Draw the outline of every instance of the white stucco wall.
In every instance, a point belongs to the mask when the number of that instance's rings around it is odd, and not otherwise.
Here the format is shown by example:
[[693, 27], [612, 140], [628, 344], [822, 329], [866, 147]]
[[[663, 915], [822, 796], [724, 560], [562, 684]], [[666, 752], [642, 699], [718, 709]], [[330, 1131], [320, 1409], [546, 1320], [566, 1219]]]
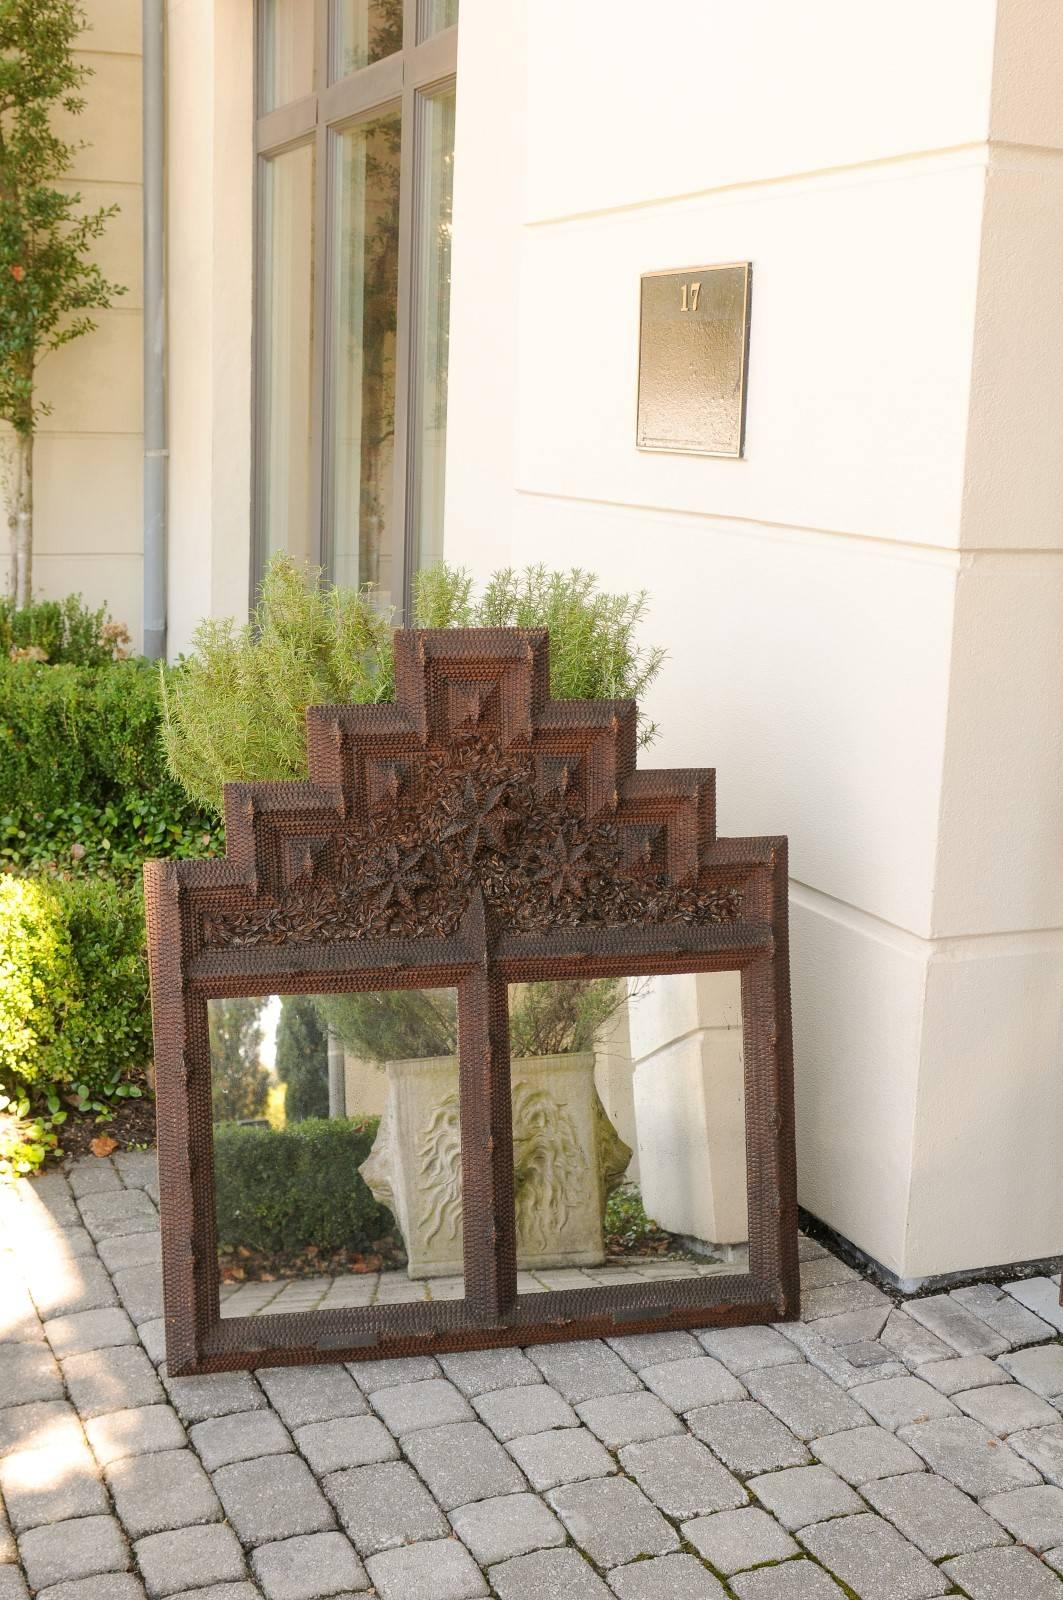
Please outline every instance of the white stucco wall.
[[[1063, 600], [1063, 278], [1063, 12], [1050, 0], [899, 0], [890, 8], [751, 0], [741, 7], [673, 0], [646, 29], [642, 7], [626, 3], [461, 0], [446, 551], [481, 574], [507, 561], [590, 566], [611, 587], [651, 591], [650, 637], [671, 653], [646, 707], [663, 728], [653, 762], [717, 766], [720, 832], [791, 835], [794, 1006], [801, 1202], [903, 1278], [1038, 1257], [1059, 1250], [1063, 1181], [1053, 1154], [1063, 1122], [1061, 841], [1063, 682], [1057, 650]], [[634, 447], [639, 273], [738, 258], [755, 263], [745, 461], [644, 454]]]
[[[142, 621], [142, 329], [141, 8], [138, 0], [83, 0], [88, 26], [80, 38], [77, 58], [94, 73], [84, 86], [85, 110], [79, 117], [57, 116], [57, 132], [73, 143], [83, 142], [64, 187], [80, 193], [86, 210], [115, 205], [120, 209], [93, 250], [105, 275], [128, 291], [109, 308], [92, 313], [96, 330], [44, 358], [38, 371], [38, 398], [53, 409], [39, 421], [34, 450], [35, 495], [33, 589], [37, 597], [56, 598], [78, 591], [93, 607], [106, 603], [114, 617], [126, 624], [139, 647]], [[7, 570], [6, 527], [2, 563]]]

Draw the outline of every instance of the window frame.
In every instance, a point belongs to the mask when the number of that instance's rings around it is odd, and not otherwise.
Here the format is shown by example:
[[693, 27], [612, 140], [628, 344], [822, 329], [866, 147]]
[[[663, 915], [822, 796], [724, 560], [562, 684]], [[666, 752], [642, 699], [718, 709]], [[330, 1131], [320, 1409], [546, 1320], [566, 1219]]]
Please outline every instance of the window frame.
[[256, 0], [254, 38], [253, 270], [250, 603], [254, 603], [267, 560], [261, 478], [266, 367], [263, 359], [265, 230], [264, 187], [268, 160], [305, 143], [314, 146], [314, 229], [313, 322], [310, 355], [311, 418], [310, 447], [309, 557], [330, 578], [333, 570], [332, 529], [332, 383], [334, 183], [340, 136], [350, 127], [392, 109], [400, 112], [398, 285], [396, 315], [394, 479], [391, 600], [402, 616], [409, 616], [418, 536], [419, 492], [417, 446], [418, 307], [420, 302], [421, 218], [419, 198], [426, 174], [428, 101], [456, 84], [458, 24], [423, 38], [429, 0], [403, 0], [402, 50], [332, 82], [333, 43], [337, 24], [337, 0], [313, 0], [315, 90], [308, 95], [263, 112], [263, 4]]

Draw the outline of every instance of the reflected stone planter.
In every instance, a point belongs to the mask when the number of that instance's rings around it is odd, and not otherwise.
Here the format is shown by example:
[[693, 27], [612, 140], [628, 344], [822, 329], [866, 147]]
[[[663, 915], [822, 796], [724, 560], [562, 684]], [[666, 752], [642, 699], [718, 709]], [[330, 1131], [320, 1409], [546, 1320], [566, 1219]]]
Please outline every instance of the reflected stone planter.
[[[606, 1197], [623, 1176], [633, 1153], [616, 1133], [598, 1096], [594, 1080], [594, 1054], [588, 1053], [513, 1060], [512, 1082], [518, 1266], [525, 1268], [600, 1264], [604, 1259], [603, 1218]], [[387, 1101], [373, 1149], [359, 1170], [375, 1198], [395, 1215], [406, 1246], [410, 1278], [459, 1275], [463, 1270], [458, 1068], [455, 1056], [387, 1062]]]

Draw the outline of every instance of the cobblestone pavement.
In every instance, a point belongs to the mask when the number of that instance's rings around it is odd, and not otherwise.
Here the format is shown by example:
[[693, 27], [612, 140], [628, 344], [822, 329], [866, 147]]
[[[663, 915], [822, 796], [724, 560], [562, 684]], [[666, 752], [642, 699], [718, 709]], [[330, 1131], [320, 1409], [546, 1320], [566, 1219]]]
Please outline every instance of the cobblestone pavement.
[[163, 1361], [156, 1180], [152, 1156], [127, 1152], [0, 1192], [0, 1600], [146, 1600], [344, 1600], [372, 1594], [391, 1600], [827, 1600], [915, 1600], [949, 1594], [980, 1600], [1063, 1600], [1063, 1319], [1053, 1281], [1035, 1278], [997, 1289], [984, 1284], [909, 1302], [901, 1309], [814, 1243], [803, 1241], [804, 1322], [781, 1327], [639, 1336], [501, 1351], [170, 1380]]

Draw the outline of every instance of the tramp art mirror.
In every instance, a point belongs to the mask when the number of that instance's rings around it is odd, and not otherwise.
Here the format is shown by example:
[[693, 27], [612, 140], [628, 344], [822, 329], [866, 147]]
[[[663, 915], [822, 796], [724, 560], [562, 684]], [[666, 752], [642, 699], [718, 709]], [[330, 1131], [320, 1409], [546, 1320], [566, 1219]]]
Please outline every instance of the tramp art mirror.
[[[777, 1322], [799, 1313], [785, 838], [717, 838], [712, 770], [636, 770], [637, 708], [632, 701], [550, 701], [547, 632], [485, 629], [397, 631], [394, 703], [308, 709], [309, 780], [226, 785], [224, 859], [149, 862], [145, 874], [156, 1071], [167, 1360], [170, 1375], [473, 1349], [691, 1327]], [[302, 1039], [317, 1079], [292, 1047]]]

